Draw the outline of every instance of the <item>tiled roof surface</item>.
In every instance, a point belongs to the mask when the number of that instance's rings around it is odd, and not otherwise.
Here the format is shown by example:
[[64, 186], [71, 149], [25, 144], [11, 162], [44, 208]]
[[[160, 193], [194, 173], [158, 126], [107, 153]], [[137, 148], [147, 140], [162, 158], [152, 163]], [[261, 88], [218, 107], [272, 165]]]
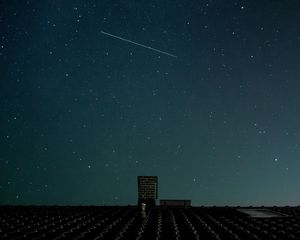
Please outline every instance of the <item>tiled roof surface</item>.
[[140, 214], [138, 207], [98, 206], [0, 206], [0, 239], [133, 239], [202, 239], [207, 240], [212, 239], [216, 240], [261, 239], [276, 240], [274, 239], [291, 240], [300, 239], [300, 207], [286, 207], [256, 208], [257, 209], [269, 209], [275, 212], [280, 213], [286, 217], [271, 217], [267, 218], [261, 217], [254, 218], [240, 211], [233, 207], [204, 207], [176, 208], [166, 208], [156, 207], [148, 210], [145, 215]]

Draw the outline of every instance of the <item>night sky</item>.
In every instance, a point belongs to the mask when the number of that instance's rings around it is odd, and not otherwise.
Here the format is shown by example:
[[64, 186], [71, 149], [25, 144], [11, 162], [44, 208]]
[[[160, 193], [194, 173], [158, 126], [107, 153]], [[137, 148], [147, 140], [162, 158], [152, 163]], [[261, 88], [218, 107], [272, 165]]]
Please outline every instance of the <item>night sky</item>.
[[[157, 175], [159, 179], [159, 199], [191, 199], [193, 205], [300, 205], [300, 0], [253, 0], [249, 1], [193, 0], [189, 1], [171, 0], [84, 1], [80, 0], [48, 0], [38, 1], [0, 0], [0, 204], [124, 205], [137, 203], [137, 175]], [[102, 33], [101, 31], [147, 46], [143, 47]], [[173, 57], [153, 50], [149, 47], [177, 56]]]

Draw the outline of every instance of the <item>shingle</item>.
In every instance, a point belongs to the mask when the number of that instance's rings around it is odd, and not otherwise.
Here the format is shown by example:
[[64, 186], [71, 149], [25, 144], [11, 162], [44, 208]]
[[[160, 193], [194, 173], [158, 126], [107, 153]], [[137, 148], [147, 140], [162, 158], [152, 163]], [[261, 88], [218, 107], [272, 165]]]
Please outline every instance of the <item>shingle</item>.
[[239, 207], [190, 207], [186, 208], [174, 207], [159, 207], [148, 208], [144, 217], [136, 206], [131, 206], [24, 206], [0, 206], [0, 239], [119, 239], [208, 239], [226, 239], [234, 240], [251, 239], [271, 239], [276, 240], [285, 239], [289, 239], [293, 240], [300, 239], [300, 207], [268, 207], [254, 208], [260, 210], [281, 213], [280, 217], [256, 218], [246, 214], [247, 211], [241, 212]]

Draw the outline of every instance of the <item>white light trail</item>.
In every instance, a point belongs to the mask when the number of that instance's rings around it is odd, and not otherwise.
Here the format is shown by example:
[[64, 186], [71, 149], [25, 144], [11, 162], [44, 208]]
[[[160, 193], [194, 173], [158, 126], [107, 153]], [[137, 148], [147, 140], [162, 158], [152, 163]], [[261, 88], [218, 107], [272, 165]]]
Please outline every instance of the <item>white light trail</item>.
[[177, 56], [160, 50], [156, 49], [146, 45], [135, 42], [118, 36], [102, 31], [101, 32], [102, 34], [118, 39], [126, 42], [131, 43], [138, 46], [143, 47], [150, 50], [166, 55], [174, 58], [177, 58]]

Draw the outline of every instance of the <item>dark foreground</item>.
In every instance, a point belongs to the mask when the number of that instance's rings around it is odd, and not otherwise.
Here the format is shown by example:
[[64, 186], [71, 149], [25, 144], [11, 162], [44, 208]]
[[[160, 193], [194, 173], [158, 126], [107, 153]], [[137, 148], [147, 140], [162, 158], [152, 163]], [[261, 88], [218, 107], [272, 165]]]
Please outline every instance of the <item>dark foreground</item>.
[[[243, 239], [247, 240], [262, 239], [273, 240], [271, 239], [293, 240], [300, 239], [300, 207], [282, 207], [260, 208], [245, 208], [246, 212], [254, 210], [256, 217], [253, 217], [232, 207], [193, 207], [185, 209], [183, 208], [161, 208], [157, 207], [147, 211], [145, 215], [141, 214], [136, 207], [80, 206], [66, 206], [62, 207], [56, 206], [0, 206], [0, 239], [133, 239], [185, 239], [189, 240], [196, 239], [202, 239], [206, 240], [213, 239], [223, 239], [234, 240]], [[258, 213], [261, 211], [265, 213], [260, 217]]]

